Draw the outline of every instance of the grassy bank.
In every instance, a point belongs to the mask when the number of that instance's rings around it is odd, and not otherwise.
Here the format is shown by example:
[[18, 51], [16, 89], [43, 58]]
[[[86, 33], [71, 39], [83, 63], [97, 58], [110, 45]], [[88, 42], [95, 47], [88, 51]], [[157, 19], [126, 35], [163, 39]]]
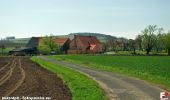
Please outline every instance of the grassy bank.
[[110, 71], [127, 75], [140, 78], [141, 79], [146, 80], [150, 82], [158, 85], [161, 87], [170, 91], [170, 57], [168, 56], [115, 56], [97, 55], [62, 55], [60, 56], [49, 56], [52, 58], [56, 59], [70, 62], [78, 64], [85, 65], [92, 68], [97, 69], [103, 70]]
[[50, 71], [54, 72], [55, 73], [63, 79], [66, 84], [67, 84], [71, 91], [72, 92], [73, 100], [104, 100], [106, 99], [104, 94], [103, 92], [94, 81], [90, 79], [86, 76], [78, 72], [68, 68], [66, 68], [62, 66], [51, 63], [40, 59], [36, 57], [32, 57], [31, 59], [39, 64], [43, 67]]

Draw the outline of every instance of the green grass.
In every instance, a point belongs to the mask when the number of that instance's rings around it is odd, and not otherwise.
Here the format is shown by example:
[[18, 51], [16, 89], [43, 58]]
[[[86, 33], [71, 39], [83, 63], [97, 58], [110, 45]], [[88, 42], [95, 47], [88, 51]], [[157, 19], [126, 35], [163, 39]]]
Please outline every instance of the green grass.
[[[3, 51], [3, 53], [7, 53], [11, 50], [15, 48], [4, 48]], [[2, 49], [0, 49], [0, 53], [2, 53]]]
[[10, 51], [14, 49], [15, 48], [5, 48], [4, 51], [4, 53], [8, 53]]
[[170, 57], [168, 56], [116, 56], [98, 55], [61, 55], [59, 56], [49, 56], [52, 58], [56, 59], [70, 62], [78, 64], [85, 65], [91, 68], [96, 69], [104, 70], [114, 72], [123, 74], [139, 78], [150, 82], [156, 84], [165, 89], [170, 91]]
[[104, 100], [106, 99], [104, 93], [93, 80], [82, 74], [74, 70], [58, 65], [45, 61], [36, 57], [32, 57], [31, 59], [39, 64], [43, 67], [55, 73], [61, 77], [68, 86], [70, 88], [73, 98], [71, 99], [76, 100]]
[[[157, 55], [155, 54], [163, 55], [167, 55], [168, 54], [166, 50], [158, 51], [158, 52], [155, 50], [153, 50], [149, 53], [152, 55]], [[129, 55], [135, 53], [132, 51], [118, 51], [116, 52], [115, 53], [115, 54], [122, 55]], [[142, 51], [136, 50], [136, 54], [142, 55], [146, 55], [146, 51]]]
[[[3, 55], [7, 55], [9, 52], [10, 51], [14, 49], [15, 48], [7, 48], [3, 49]], [[2, 49], [0, 49], [0, 55], [2, 55]]]

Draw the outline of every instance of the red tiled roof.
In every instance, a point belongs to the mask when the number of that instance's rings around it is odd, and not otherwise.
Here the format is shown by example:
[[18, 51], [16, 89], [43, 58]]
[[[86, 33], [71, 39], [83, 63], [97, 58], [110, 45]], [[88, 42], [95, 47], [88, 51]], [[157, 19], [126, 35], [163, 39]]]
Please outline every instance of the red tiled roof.
[[94, 45], [100, 45], [101, 44], [99, 40], [94, 36], [83, 36], [75, 35], [76, 38], [80, 39], [80, 40], [85, 46]]
[[68, 38], [55, 38], [54, 41], [60, 45], [64, 45], [64, 43], [68, 40], [70, 39]]
[[[68, 38], [53, 38], [55, 42], [56, 43], [60, 45], [60, 46], [64, 45], [64, 43], [68, 40], [70, 39]], [[41, 43], [43, 41], [43, 37], [33, 37], [31, 38], [35, 40], [34, 43], [35, 41], [38, 46], [40, 42]]]

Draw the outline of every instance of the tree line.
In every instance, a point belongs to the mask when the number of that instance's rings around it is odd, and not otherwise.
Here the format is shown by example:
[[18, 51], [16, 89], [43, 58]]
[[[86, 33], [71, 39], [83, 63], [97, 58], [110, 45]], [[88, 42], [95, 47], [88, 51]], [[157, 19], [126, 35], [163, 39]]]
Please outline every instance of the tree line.
[[109, 40], [105, 43], [104, 44], [104, 51], [133, 51], [133, 54], [136, 54], [136, 50], [141, 51], [145, 51], [148, 56], [152, 50], [156, 51], [158, 54], [158, 52], [162, 52], [163, 50], [167, 52], [169, 56], [170, 54], [170, 31], [166, 33], [165, 33], [163, 28], [160, 28], [156, 25], [150, 25], [148, 26], [143, 30], [141, 32], [135, 39], [123, 40]]

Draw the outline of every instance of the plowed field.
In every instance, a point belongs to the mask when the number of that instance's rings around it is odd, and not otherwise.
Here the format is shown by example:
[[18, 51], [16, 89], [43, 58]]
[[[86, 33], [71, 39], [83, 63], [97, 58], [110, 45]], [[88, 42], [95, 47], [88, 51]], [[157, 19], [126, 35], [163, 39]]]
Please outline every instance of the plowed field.
[[37, 64], [33, 62], [28, 58], [30, 57], [4, 57], [0, 58], [0, 99], [1, 99], [5, 97], [18, 97], [19, 99], [30, 98], [43, 98], [53, 100], [71, 100], [71, 94], [69, 89], [57, 75], [53, 73], [48, 71]]

